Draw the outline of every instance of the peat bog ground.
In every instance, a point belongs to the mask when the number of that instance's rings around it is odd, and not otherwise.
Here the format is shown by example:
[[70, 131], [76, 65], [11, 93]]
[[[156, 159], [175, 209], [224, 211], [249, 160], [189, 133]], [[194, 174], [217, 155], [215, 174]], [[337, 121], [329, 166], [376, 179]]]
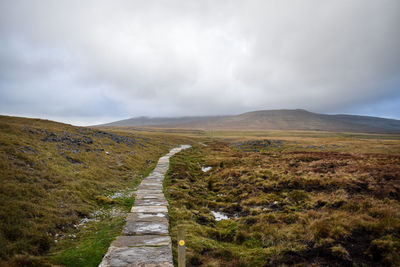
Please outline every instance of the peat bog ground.
[[188, 266], [381, 266], [398, 266], [400, 261], [400, 147], [397, 135], [392, 138], [368, 135], [301, 133], [274, 133], [272, 138], [256, 133], [219, 132], [213, 134], [214, 139], [205, 145], [200, 144], [172, 158], [170, 170], [165, 185], [170, 205], [170, 220], [172, 237], [176, 237], [177, 225], [185, 226], [187, 238]]

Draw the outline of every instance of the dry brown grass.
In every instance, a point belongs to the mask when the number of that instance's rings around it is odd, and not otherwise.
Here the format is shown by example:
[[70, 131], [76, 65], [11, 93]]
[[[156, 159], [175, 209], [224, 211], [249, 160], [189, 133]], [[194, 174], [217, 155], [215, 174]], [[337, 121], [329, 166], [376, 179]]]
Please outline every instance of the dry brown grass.
[[[400, 235], [400, 150], [397, 143], [376, 139], [357, 139], [351, 143], [346, 137], [333, 139], [322, 136], [319, 140], [316, 136], [304, 141], [300, 138], [288, 140], [280, 139], [283, 145], [261, 145], [257, 147], [258, 142], [248, 142], [249, 138], [235, 139], [235, 143], [214, 141], [208, 147], [197, 146], [173, 158], [166, 186], [170, 201], [171, 227], [173, 233], [178, 225], [184, 225], [188, 233], [188, 243], [189, 266], [279, 266], [283, 265], [346, 266], [398, 266], [400, 262], [399, 253]], [[229, 216], [229, 220], [215, 221], [210, 210], [222, 212]], [[378, 143], [386, 144], [377, 154], [373, 148]], [[201, 166], [211, 166], [212, 170], [206, 173], [201, 171]]]

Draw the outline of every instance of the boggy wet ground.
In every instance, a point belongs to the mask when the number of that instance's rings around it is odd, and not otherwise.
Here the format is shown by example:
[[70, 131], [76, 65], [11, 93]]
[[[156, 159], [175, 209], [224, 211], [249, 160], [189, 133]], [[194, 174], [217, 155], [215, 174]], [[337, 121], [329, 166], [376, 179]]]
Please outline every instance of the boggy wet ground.
[[[400, 153], [354, 153], [350, 145], [343, 152], [331, 151], [292, 151], [286, 147], [284, 142], [278, 147], [265, 146], [265, 142], [245, 142], [253, 145], [252, 150], [243, 150], [233, 143], [214, 141], [205, 146], [198, 146], [184, 152], [173, 159], [166, 183], [170, 207], [170, 222], [172, 234], [176, 231], [176, 225], [184, 225], [187, 233], [188, 266], [359, 266], [399, 266], [400, 260]], [[229, 218], [221, 220], [214, 217], [213, 212], [220, 212]], [[201, 166], [211, 166], [211, 170], [206, 172], [201, 171]], [[261, 144], [260, 148], [254, 146]]]

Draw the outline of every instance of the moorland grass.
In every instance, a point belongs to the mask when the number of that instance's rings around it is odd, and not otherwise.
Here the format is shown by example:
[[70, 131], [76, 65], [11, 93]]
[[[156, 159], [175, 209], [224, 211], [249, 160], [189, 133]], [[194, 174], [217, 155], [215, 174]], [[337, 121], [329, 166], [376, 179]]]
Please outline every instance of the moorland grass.
[[[240, 146], [236, 145], [240, 138], [235, 138], [234, 143], [217, 139], [206, 146], [198, 145], [171, 158], [171, 166], [164, 184], [169, 204], [171, 234], [175, 243], [177, 226], [185, 226], [188, 266], [327, 266], [398, 266], [400, 262], [399, 246], [400, 242], [400, 150], [397, 144], [378, 139], [358, 139], [353, 142], [337, 137], [333, 138], [289, 139], [281, 138], [282, 146], [261, 146], [252, 151], [254, 142], [248, 143], [249, 137], [244, 138]], [[216, 221], [211, 211], [221, 212], [231, 218], [227, 220]], [[321, 147], [321, 142], [325, 144], [346, 143], [345, 147]], [[382, 147], [379, 154], [372, 151], [378, 142]], [[209, 172], [202, 171], [202, 166], [212, 166]], [[173, 253], [176, 259], [176, 248]]]
[[[0, 122], [0, 266], [40, 266], [53, 265], [76, 266], [97, 266], [113, 238], [120, 233], [125, 214], [133, 203], [132, 191], [152, 169], [160, 156], [176, 145], [191, 143], [194, 147], [171, 158], [171, 168], [165, 181], [165, 191], [170, 203], [169, 210], [171, 233], [175, 243], [177, 225], [184, 225], [187, 233], [188, 266], [268, 266], [313, 264], [333, 266], [345, 265], [388, 266], [399, 264], [399, 157], [400, 151], [399, 136], [391, 135], [282, 131], [212, 131], [168, 129], [124, 128], [90, 129], [41, 120], [1, 116]], [[210, 210], [227, 214], [231, 219], [216, 222]], [[278, 139], [283, 145], [266, 145], [253, 140]], [[211, 171], [203, 172], [201, 166], [212, 166]]]
[[[154, 167], [159, 157], [175, 146], [192, 142], [186, 137], [177, 135], [149, 134], [143, 132], [111, 130], [106, 132], [102, 130], [79, 127], [43, 120], [0, 116], [0, 266], [45, 266], [49, 264], [57, 264], [69, 266], [94, 266], [98, 264], [111, 241], [121, 230], [124, 214], [133, 202], [133, 196], [109, 197], [118, 192], [128, 189], [133, 190]], [[79, 225], [82, 221], [88, 219], [87, 223]], [[97, 216], [96, 220], [89, 219]]]

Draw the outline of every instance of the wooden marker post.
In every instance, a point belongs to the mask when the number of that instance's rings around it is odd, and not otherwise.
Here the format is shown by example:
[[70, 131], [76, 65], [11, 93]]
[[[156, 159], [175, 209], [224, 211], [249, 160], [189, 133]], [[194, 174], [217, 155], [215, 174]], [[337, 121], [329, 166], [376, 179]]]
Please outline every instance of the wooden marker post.
[[179, 227], [178, 228], [178, 267], [185, 267], [186, 265], [185, 246], [185, 234], [184, 230], [182, 226], [181, 226]]

